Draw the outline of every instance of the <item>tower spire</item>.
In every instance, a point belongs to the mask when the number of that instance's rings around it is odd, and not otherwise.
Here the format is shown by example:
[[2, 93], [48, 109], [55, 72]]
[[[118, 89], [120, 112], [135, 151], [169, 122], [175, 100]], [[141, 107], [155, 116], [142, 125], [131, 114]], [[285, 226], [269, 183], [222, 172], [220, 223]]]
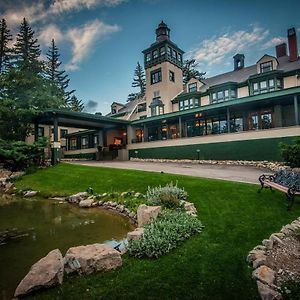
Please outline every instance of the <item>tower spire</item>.
[[165, 24], [163, 20], [162, 20], [160, 24], [158, 26], [156, 30], [156, 41], [159, 42], [170, 39], [170, 30], [166, 24]]

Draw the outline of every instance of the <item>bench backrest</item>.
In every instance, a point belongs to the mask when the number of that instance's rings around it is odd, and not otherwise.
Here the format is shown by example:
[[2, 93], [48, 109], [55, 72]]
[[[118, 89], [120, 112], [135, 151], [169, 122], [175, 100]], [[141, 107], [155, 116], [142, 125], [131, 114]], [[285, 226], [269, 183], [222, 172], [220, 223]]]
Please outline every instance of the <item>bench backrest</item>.
[[297, 190], [295, 191], [300, 191], [300, 173], [290, 171], [286, 170], [280, 170], [274, 174], [274, 182], [286, 187], [290, 188], [294, 188]]

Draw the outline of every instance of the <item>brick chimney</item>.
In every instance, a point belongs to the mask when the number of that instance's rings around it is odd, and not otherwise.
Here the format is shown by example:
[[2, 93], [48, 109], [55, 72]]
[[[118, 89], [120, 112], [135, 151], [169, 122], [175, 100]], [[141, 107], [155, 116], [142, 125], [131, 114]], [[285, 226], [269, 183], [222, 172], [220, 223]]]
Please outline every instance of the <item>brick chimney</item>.
[[296, 61], [298, 58], [298, 51], [297, 40], [296, 31], [294, 27], [289, 29], [288, 30], [288, 41], [289, 49], [290, 61]]
[[276, 46], [276, 57], [279, 58], [287, 55], [287, 44], [285, 43], [283, 43]]

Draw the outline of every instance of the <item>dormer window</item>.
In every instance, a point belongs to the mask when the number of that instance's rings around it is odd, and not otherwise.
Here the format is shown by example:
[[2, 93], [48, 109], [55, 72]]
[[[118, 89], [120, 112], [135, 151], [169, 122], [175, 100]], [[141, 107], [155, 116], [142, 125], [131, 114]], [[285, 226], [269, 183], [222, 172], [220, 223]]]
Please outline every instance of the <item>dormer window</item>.
[[260, 66], [260, 73], [263, 73], [268, 72], [273, 70], [273, 63], [272, 61], [268, 61], [268, 62], [261, 63]]
[[112, 107], [111, 110], [111, 114], [116, 114], [117, 112], [116, 108], [114, 107]]
[[197, 90], [197, 83], [195, 82], [188, 85], [188, 92], [190, 93], [198, 91]]

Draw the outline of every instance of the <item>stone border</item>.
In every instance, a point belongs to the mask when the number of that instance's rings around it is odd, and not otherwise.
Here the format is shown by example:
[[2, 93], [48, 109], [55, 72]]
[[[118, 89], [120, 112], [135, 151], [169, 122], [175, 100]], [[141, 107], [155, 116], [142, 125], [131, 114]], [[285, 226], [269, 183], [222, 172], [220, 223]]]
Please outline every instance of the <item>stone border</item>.
[[255, 161], [233, 160], [199, 160], [181, 159], [183, 160], [177, 159], [148, 159], [134, 158], [130, 158], [130, 161], [141, 162], [147, 162], [168, 163], [182, 163], [199, 164], [220, 165], [246, 166], [249, 166], [259, 168], [263, 168], [268, 169], [275, 172], [281, 170], [289, 169], [291, 168], [287, 166], [280, 162], [259, 161]]
[[252, 276], [256, 281], [258, 289], [260, 295], [262, 300], [281, 300], [282, 296], [280, 288], [276, 284], [276, 272], [267, 266], [266, 262], [268, 254], [268, 250], [272, 250], [274, 245], [281, 243], [283, 238], [291, 235], [295, 231], [300, 229], [300, 216], [297, 219], [281, 228], [280, 232], [271, 234], [270, 238], [262, 240], [262, 245], [259, 245], [253, 248], [249, 253], [246, 260], [254, 269]]

